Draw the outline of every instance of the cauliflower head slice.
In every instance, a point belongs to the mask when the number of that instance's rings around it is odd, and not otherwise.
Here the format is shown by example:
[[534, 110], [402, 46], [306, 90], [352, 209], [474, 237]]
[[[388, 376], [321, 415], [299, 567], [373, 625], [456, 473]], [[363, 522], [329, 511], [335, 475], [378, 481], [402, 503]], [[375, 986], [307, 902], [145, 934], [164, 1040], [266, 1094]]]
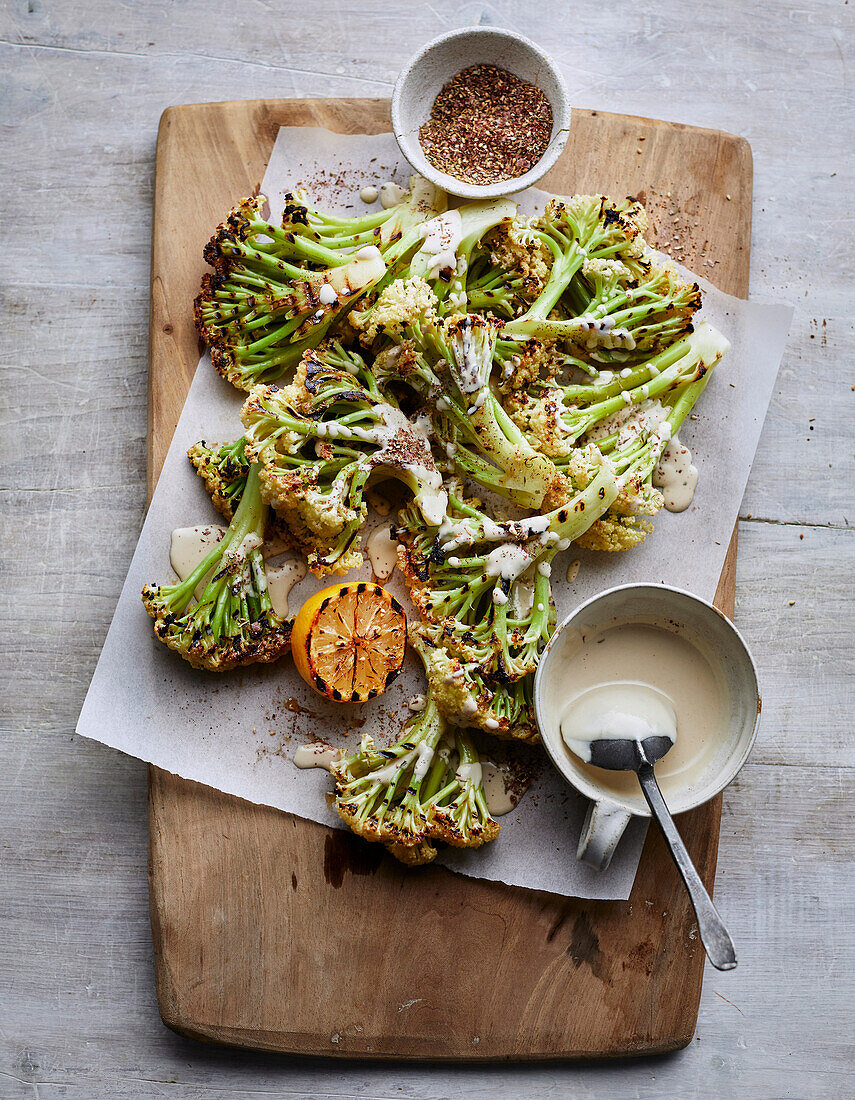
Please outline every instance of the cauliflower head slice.
[[571, 454], [574, 448], [573, 436], [566, 431], [561, 415], [564, 409], [562, 388], [555, 385], [544, 385], [536, 397], [523, 390], [514, 390], [505, 400], [505, 410], [530, 442], [543, 454], [552, 458], [563, 458]]

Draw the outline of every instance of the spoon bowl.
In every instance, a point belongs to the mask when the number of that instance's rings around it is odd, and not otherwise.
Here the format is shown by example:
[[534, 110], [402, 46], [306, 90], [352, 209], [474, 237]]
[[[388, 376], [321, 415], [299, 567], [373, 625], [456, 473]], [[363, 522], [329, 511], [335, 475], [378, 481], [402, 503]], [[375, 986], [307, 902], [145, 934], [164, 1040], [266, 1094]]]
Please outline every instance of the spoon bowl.
[[666, 735], [653, 735], [642, 740], [620, 739], [613, 738], [590, 741], [590, 762], [593, 766], [616, 771], [636, 771], [641, 764], [646, 763], [653, 765], [667, 754], [673, 746], [674, 740]]

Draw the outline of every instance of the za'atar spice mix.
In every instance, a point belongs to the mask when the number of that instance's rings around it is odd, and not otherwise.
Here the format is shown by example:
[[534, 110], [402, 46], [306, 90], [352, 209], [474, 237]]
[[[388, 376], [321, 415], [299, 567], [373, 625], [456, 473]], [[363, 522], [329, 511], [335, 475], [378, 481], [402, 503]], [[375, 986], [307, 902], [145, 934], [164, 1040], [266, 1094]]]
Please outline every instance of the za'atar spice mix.
[[434, 101], [429, 119], [420, 129], [419, 136], [426, 158], [436, 168], [462, 181], [476, 185], [487, 185], [524, 175], [541, 159], [549, 144], [553, 123], [552, 107], [543, 91], [506, 70], [487, 64], [478, 64], [460, 71], [445, 84]]

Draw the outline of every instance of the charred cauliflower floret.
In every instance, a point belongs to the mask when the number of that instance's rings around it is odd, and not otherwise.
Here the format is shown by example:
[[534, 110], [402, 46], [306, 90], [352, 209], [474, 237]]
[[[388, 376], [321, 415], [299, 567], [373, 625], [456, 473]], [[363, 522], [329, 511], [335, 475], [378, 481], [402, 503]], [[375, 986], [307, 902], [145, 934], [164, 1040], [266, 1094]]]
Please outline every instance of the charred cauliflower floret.
[[586, 533], [576, 540], [576, 545], [584, 549], [596, 551], [614, 552], [629, 550], [640, 544], [653, 529], [652, 523], [640, 516], [620, 515], [609, 512], [594, 524]]
[[195, 667], [212, 671], [225, 671], [239, 666], [276, 660], [290, 649], [290, 621], [281, 620], [272, 609], [261, 550], [266, 508], [262, 502], [257, 465], [250, 468], [242, 498], [227, 532], [187, 579], [171, 585], [146, 585], [142, 592], [143, 605], [153, 619], [155, 636]]
[[459, 847], [478, 847], [495, 838], [500, 829], [487, 810], [482, 783], [480, 757], [464, 730], [448, 730], [429, 683], [423, 709], [406, 721], [399, 740], [388, 748], [378, 748], [366, 733], [357, 752], [331, 765], [335, 785], [333, 807], [352, 831], [367, 840], [383, 844], [398, 860], [413, 866], [435, 859], [437, 840]]
[[664, 498], [661, 492], [651, 484], [646, 464], [644, 469], [634, 469], [620, 479], [620, 491], [610, 511], [618, 516], [629, 517], [643, 515], [653, 517], [663, 508]]
[[422, 225], [446, 207], [446, 195], [422, 177], [414, 176], [400, 202], [385, 210], [346, 220], [312, 208], [302, 194], [288, 193], [281, 225], [272, 224], [264, 215], [265, 196], [243, 200], [231, 212], [204, 250], [204, 257], [214, 270], [204, 276], [194, 312], [199, 333], [209, 346], [214, 367], [237, 388], [249, 391], [255, 385], [277, 381], [294, 369], [305, 351], [317, 346], [342, 321], [357, 302], [379, 285], [389, 271], [422, 245]]
[[502, 341], [499, 345], [499, 356], [501, 366], [496, 383], [499, 392], [525, 391], [538, 382], [547, 382], [554, 379], [568, 364], [567, 355], [557, 340], [539, 340], [531, 339], [524, 341]]
[[419, 623], [411, 626], [409, 632], [411, 643], [421, 654], [432, 697], [446, 721], [454, 727], [475, 727], [500, 739], [511, 739], [533, 743], [538, 737], [531, 696], [533, 680], [531, 674], [507, 686], [488, 685], [472, 666], [443, 646], [444, 634], [441, 627]]
[[[600, 472], [603, 466], [615, 473], [611, 458], [602, 455], [595, 444], [589, 443], [572, 449], [560, 466], [561, 476], [554, 483], [544, 503], [544, 509], [551, 511], [566, 505], [577, 493], [586, 488]], [[615, 474], [619, 497], [623, 485]], [[616, 499], [612, 503], [611, 508], [615, 507]]]
[[[234, 441], [218, 445], [210, 445], [203, 440], [196, 443], [188, 451], [188, 456], [197, 473], [203, 481], [215, 508], [228, 522], [232, 519], [244, 490], [251, 463], [245, 452], [245, 436]], [[289, 527], [272, 509], [268, 509], [264, 539], [267, 544], [275, 542], [279, 547], [292, 545]]]
[[292, 387], [257, 387], [252, 393], [240, 413], [246, 430], [246, 453], [260, 462], [262, 494], [288, 524], [316, 574], [342, 573], [361, 564], [359, 533], [368, 511], [364, 496], [369, 478], [395, 477], [411, 490], [426, 522], [440, 522], [446, 503], [440, 472], [436, 469], [425, 424], [417, 419], [413, 421], [382, 396], [360, 357], [337, 346], [328, 346], [303, 358]]
[[369, 348], [379, 333], [390, 335], [401, 334], [407, 326], [417, 321], [429, 322], [437, 320], [436, 308], [438, 299], [424, 278], [412, 277], [408, 279], [397, 279], [384, 289], [370, 308], [351, 315], [352, 324], [360, 331], [360, 343]]
[[500, 832], [500, 827], [490, 814], [483, 787], [481, 760], [473, 742], [466, 730], [460, 729], [454, 732], [454, 768], [447, 775], [445, 785], [432, 804], [429, 832], [432, 837], [457, 848], [475, 848], [494, 840]]
[[[601, 460], [598, 471], [585, 488], [549, 514], [498, 522], [450, 492], [448, 512], [441, 528], [426, 528], [413, 506], [401, 510], [395, 532], [399, 545], [399, 564], [421, 619], [433, 628], [424, 637], [461, 661], [468, 679], [503, 689], [534, 671], [541, 652], [554, 627], [555, 613], [550, 584], [551, 563], [556, 553], [564, 549], [606, 511], [617, 495], [617, 483], [608, 460]], [[455, 686], [453, 681], [445, 686], [446, 710], [451, 711], [460, 686], [472, 693], [471, 684]], [[459, 707], [478, 713], [478, 692], [468, 703], [462, 695]]]
[[507, 271], [519, 273], [524, 279], [519, 293], [529, 301], [533, 300], [542, 290], [549, 276], [553, 258], [549, 248], [536, 236], [532, 235], [530, 220], [519, 215], [502, 222], [490, 233], [485, 242], [490, 251], [490, 257], [493, 264]]
[[306, 350], [317, 346], [344, 312], [385, 277], [387, 264], [376, 247], [370, 257], [354, 251], [344, 254], [306, 231], [307, 208], [296, 205], [287, 206], [281, 228], [263, 218], [264, 196], [240, 202], [204, 249], [205, 258], [214, 270], [203, 277], [200, 293], [195, 302], [195, 318], [199, 333], [210, 349], [212, 362], [219, 373], [239, 389], [248, 390], [258, 383], [275, 381], [294, 368]]
[[231, 520], [244, 489], [250, 464], [245, 452], [245, 438], [241, 437], [230, 443], [210, 446], [203, 440], [189, 447], [188, 456], [197, 473], [202, 479], [217, 511], [227, 520]]
[[630, 287], [633, 281], [633, 274], [625, 263], [618, 259], [586, 258], [583, 262], [580, 270], [583, 278], [589, 285], [593, 295], [592, 302], [596, 303], [607, 300], [617, 287]]
[[547, 384], [534, 396], [523, 390], [516, 390], [505, 399], [505, 409], [529, 441], [544, 454], [552, 458], [562, 458], [571, 454], [574, 448], [574, 439], [565, 426], [562, 416], [564, 409], [562, 387]]
[[[533, 230], [553, 253], [553, 265], [547, 283], [526, 312], [506, 324], [507, 336], [565, 341], [570, 355], [591, 368], [599, 362], [613, 361], [613, 353], [656, 352], [692, 330], [692, 317], [700, 306], [699, 286], [682, 282], [672, 264], [662, 263], [643, 238], [648, 224], [643, 207], [633, 199], [617, 206], [602, 196], [578, 196], [565, 202], [551, 201]], [[554, 312], [558, 303], [564, 312]]]

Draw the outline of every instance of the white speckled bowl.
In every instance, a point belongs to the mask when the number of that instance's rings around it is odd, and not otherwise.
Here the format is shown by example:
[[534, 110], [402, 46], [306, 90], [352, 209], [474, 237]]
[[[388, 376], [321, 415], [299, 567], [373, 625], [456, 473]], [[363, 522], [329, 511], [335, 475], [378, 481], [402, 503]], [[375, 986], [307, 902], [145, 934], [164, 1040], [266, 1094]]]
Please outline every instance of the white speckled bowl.
[[[402, 153], [415, 170], [448, 193], [470, 199], [494, 198], [518, 192], [538, 181], [555, 162], [563, 149], [569, 132], [571, 113], [566, 88], [560, 72], [551, 59], [530, 40], [511, 31], [491, 28], [466, 28], [447, 33], [431, 41], [404, 66], [395, 84], [391, 106], [393, 131]], [[419, 139], [419, 128], [428, 120], [433, 103], [439, 91], [458, 71], [476, 64], [493, 64], [540, 88], [548, 98], [553, 111], [553, 127], [550, 142], [544, 154], [531, 170], [521, 176], [484, 186], [469, 184], [434, 168], [425, 157]]]

